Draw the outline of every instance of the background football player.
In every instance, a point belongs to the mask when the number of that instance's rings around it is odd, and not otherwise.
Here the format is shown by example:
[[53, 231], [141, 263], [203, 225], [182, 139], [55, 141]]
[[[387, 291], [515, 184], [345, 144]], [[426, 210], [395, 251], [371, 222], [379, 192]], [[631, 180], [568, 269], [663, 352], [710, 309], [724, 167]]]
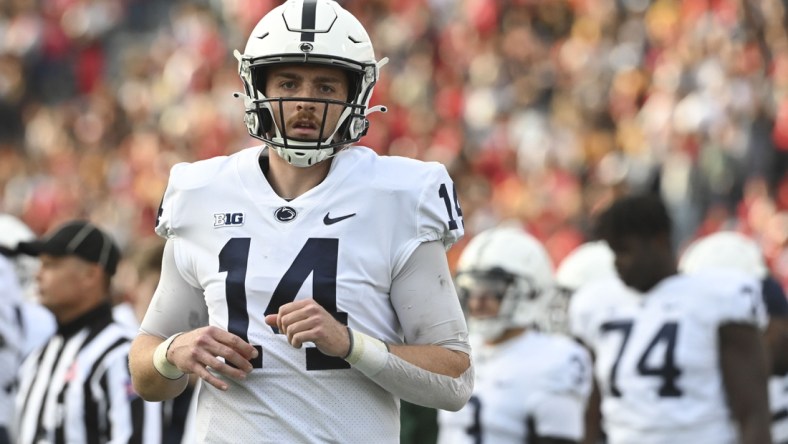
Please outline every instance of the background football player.
[[772, 414], [772, 437], [775, 443], [788, 443], [788, 378], [785, 373], [788, 366], [788, 343], [786, 339], [788, 328], [788, 301], [781, 285], [771, 275], [761, 250], [754, 240], [740, 233], [731, 231], [719, 231], [700, 238], [688, 246], [679, 260], [679, 270], [686, 273], [701, 273], [706, 270], [723, 269], [739, 270], [760, 280], [762, 286], [761, 290], [768, 317], [768, 325], [764, 333], [766, 341], [771, 373], [769, 381], [769, 401]]
[[561, 261], [556, 269], [555, 278], [557, 290], [548, 303], [548, 330], [556, 332], [569, 334], [568, 315], [569, 305], [572, 295], [582, 287], [593, 281], [617, 276], [613, 263], [614, 259], [613, 253], [604, 241], [589, 241], [580, 245], [573, 250]]
[[456, 284], [467, 317], [472, 340], [476, 374], [474, 393], [467, 405], [458, 412], [439, 412], [439, 443], [451, 444], [472, 443], [576, 443], [583, 437], [583, 417], [591, 383], [591, 366], [588, 352], [567, 336], [542, 333], [536, 326], [544, 319], [546, 298], [554, 289], [551, 261], [545, 249], [534, 237], [517, 227], [500, 227], [481, 232], [470, 241], [459, 258]]
[[52, 314], [35, 300], [35, 277], [38, 267], [38, 259], [16, 254], [16, 248], [20, 242], [33, 240], [36, 236], [20, 219], [8, 214], [0, 214], [0, 444], [9, 442], [8, 432], [14, 413], [14, 398], [17, 387], [17, 372], [25, 356], [48, 339], [55, 330], [56, 325]]
[[[767, 366], [760, 328], [765, 326], [766, 317], [757, 279], [728, 270], [694, 275], [678, 274], [675, 256], [671, 243], [671, 220], [659, 196], [634, 195], [620, 198], [598, 217], [598, 236], [609, 244], [615, 255], [615, 266], [619, 279], [598, 280], [580, 289], [570, 301], [570, 324], [573, 334], [590, 348], [595, 358], [595, 381], [600, 392], [603, 427], [610, 444], [727, 443], [763, 444], [771, 442], [767, 393]], [[588, 436], [586, 442], [595, 442], [596, 437]]]

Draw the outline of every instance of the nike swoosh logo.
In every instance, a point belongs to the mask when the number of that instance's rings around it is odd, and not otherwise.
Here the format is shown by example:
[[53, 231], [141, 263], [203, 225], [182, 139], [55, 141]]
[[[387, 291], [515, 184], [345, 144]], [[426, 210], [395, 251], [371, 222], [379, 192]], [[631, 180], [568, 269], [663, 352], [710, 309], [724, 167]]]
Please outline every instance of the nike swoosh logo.
[[330, 218], [330, 213], [327, 213], [323, 219], [323, 223], [326, 225], [331, 225], [341, 221], [352, 217], [356, 215], [356, 213], [354, 213], [334, 218]]

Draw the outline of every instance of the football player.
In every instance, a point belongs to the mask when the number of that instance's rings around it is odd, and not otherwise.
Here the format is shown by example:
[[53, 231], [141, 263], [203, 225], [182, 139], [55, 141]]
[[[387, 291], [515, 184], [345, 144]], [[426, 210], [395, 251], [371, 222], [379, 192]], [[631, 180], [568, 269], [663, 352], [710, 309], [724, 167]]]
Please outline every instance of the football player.
[[757, 278], [762, 284], [762, 296], [766, 307], [769, 320], [764, 335], [766, 340], [771, 372], [769, 383], [769, 401], [772, 414], [772, 437], [775, 442], [782, 443], [788, 442], [788, 378], [785, 373], [788, 368], [788, 344], [786, 340], [788, 329], [788, 301], [780, 284], [771, 276], [762, 252], [754, 240], [740, 233], [729, 231], [719, 231], [703, 237], [690, 244], [682, 255], [679, 262], [679, 270], [686, 273], [696, 273], [711, 269], [728, 269], [739, 270]]
[[37, 301], [38, 291], [35, 278], [39, 268], [39, 258], [18, 254], [17, 249], [18, 243], [34, 240], [36, 236], [28, 226], [18, 218], [9, 214], [0, 214], [0, 252], [4, 253], [10, 261], [14, 278], [16, 278], [21, 291], [18, 298], [11, 298], [16, 292], [9, 292], [4, 295], [8, 298], [5, 306], [16, 311], [14, 324], [21, 328], [21, 342], [12, 345], [19, 347], [22, 355], [26, 355], [39, 346], [44, 344], [55, 331], [56, 323], [52, 314]]
[[9, 214], [0, 214], [0, 271], [0, 443], [9, 443], [9, 431], [13, 416], [14, 398], [17, 388], [16, 374], [25, 356], [48, 339], [55, 330], [55, 322], [51, 313], [34, 300], [35, 274], [38, 267], [38, 260], [16, 253], [19, 242], [34, 240], [35, 235], [21, 220]]
[[563, 333], [569, 333], [568, 318], [568, 309], [572, 295], [582, 286], [599, 279], [615, 277], [616, 273], [613, 263], [614, 257], [612, 252], [604, 241], [590, 241], [580, 245], [569, 253], [559, 264], [556, 270], [555, 277], [557, 289], [554, 296], [548, 304], [548, 330]]
[[[134, 345], [130, 364], [136, 389], [148, 400], [171, 399], [185, 388], [188, 372], [203, 378], [196, 414], [198, 442], [291, 442], [396, 443], [399, 439], [399, 399], [435, 408], [459, 410], [472, 392], [473, 374], [465, 320], [452, 282], [445, 250], [463, 235], [462, 214], [454, 185], [443, 165], [402, 158], [378, 156], [372, 149], [355, 145], [367, 131], [369, 114], [384, 108], [368, 106], [384, 60], [376, 60], [371, 41], [358, 19], [331, 0], [290, 0], [268, 12], [253, 29], [243, 54], [237, 52], [248, 131], [263, 144], [226, 156], [173, 167], [155, 231], [166, 239], [161, 278]], [[195, 322], [207, 313], [207, 326]]]
[[[561, 261], [556, 271], [556, 282], [558, 290], [549, 307], [549, 325], [552, 331], [571, 335], [569, 321], [572, 316], [570, 309], [579, 307], [586, 304], [572, 304], [572, 299], [577, 291], [595, 281], [609, 279], [617, 279], [617, 275], [614, 265], [614, 254], [606, 242], [599, 240], [586, 242], [577, 247]], [[600, 394], [595, 383], [590, 394], [588, 404], [590, 408], [586, 410], [585, 427], [586, 435], [604, 443], [604, 432], [601, 428], [601, 417], [598, 407]], [[596, 444], [596, 440], [587, 444]], [[593, 305], [593, 300], [588, 302]]]
[[0, 294], [3, 298], [0, 307], [0, 444], [10, 443], [10, 428], [13, 416], [14, 398], [17, 386], [16, 373], [22, 361], [23, 355], [20, 345], [23, 337], [23, 326], [20, 318], [22, 297], [22, 291], [11, 260], [4, 255], [0, 255]]
[[[676, 443], [771, 444], [767, 395], [767, 367], [760, 329], [765, 325], [765, 314], [758, 281], [750, 276], [729, 270], [692, 275], [678, 274], [675, 256], [671, 243], [671, 221], [664, 205], [657, 196], [636, 195], [619, 198], [598, 217], [598, 235], [613, 249], [618, 279], [599, 280], [581, 288], [572, 299], [570, 307], [571, 331], [592, 350], [595, 360], [595, 381], [600, 392], [603, 427], [610, 444], [672, 444]], [[586, 442], [594, 442], [595, 437], [589, 435]]]
[[468, 321], [476, 370], [476, 381], [473, 395], [467, 405], [458, 412], [439, 412], [439, 443], [451, 444], [474, 443], [577, 443], [583, 436], [583, 417], [592, 379], [590, 357], [584, 348], [566, 336], [540, 332], [536, 326], [544, 316], [545, 299], [554, 289], [551, 261], [543, 246], [529, 234], [517, 227], [498, 227], [480, 233], [471, 240], [459, 258], [456, 284]]

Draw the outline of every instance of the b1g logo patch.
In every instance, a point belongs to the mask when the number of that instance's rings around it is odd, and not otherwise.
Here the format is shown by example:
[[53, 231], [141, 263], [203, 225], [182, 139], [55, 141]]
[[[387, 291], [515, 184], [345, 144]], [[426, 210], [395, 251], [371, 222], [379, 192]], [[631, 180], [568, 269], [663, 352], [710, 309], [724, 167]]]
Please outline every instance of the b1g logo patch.
[[243, 225], [244, 221], [244, 213], [214, 213], [214, 227], [216, 228], [232, 226], [239, 226]]

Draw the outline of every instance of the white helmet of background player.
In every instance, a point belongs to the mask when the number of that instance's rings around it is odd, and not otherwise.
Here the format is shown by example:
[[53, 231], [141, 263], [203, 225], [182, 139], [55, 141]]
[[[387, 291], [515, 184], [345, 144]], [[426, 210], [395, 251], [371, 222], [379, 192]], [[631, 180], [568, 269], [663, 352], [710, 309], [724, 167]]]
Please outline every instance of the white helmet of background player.
[[[381, 68], [388, 60], [376, 61], [370, 38], [360, 22], [333, 0], [289, 0], [265, 15], [258, 23], [250, 35], [243, 54], [234, 51], [239, 63], [239, 73], [245, 87], [245, 122], [250, 135], [263, 141], [289, 163], [301, 167], [311, 166], [332, 156], [349, 144], [358, 141], [367, 131], [369, 124], [366, 116], [375, 111], [385, 111], [385, 106], [367, 108]], [[269, 98], [264, 95], [267, 69], [276, 64], [312, 64], [341, 68], [347, 73], [349, 81], [349, 96], [346, 102], [303, 98]], [[319, 101], [323, 109], [319, 140], [303, 140], [287, 136], [285, 128], [279, 128], [273, 116], [275, 112], [281, 112], [283, 101]], [[328, 103], [343, 105], [344, 110], [333, 128], [326, 127]]]
[[[34, 240], [36, 237], [32, 230], [24, 223], [16, 217], [8, 214], [0, 214], [0, 247], [9, 250], [14, 251], [19, 243]], [[14, 264], [17, 277], [19, 278], [21, 287], [27, 291], [34, 283], [39, 264], [37, 258], [25, 255], [17, 255], [10, 258]]]
[[605, 241], [591, 241], [580, 245], [562, 260], [556, 271], [556, 282], [559, 287], [574, 292], [585, 284], [599, 279], [618, 276], [614, 266], [615, 255]]
[[[544, 316], [542, 305], [546, 294], [553, 289], [552, 263], [544, 247], [532, 236], [518, 227], [498, 227], [481, 232], [470, 241], [463, 251], [458, 261], [456, 283], [459, 296], [468, 317], [469, 332], [482, 336], [486, 341], [498, 339], [506, 330], [540, 323]], [[482, 295], [491, 295], [500, 299], [500, 306], [497, 316], [478, 318], [469, 315], [467, 306], [469, 298]]]
[[701, 238], [690, 244], [680, 258], [678, 269], [684, 273], [691, 273], [714, 268], [734, 268], [760, 279], [767, 278], [768, 270], [761, 250], [754, 240], [742, 234], [731, 231], [720, 231]]
[[555, 278], [557, 289], [547, 306], [550, 331], [567, 332], [568, 328], [567, 312], [570, 298], [580, 287], [591, 282], [607, 278], [618, 278], [614, 263], [615, 259], [614, 253], [605, 241], [590, 241], [580, 245], [567, 255], [560, 263], [556, 270]]

